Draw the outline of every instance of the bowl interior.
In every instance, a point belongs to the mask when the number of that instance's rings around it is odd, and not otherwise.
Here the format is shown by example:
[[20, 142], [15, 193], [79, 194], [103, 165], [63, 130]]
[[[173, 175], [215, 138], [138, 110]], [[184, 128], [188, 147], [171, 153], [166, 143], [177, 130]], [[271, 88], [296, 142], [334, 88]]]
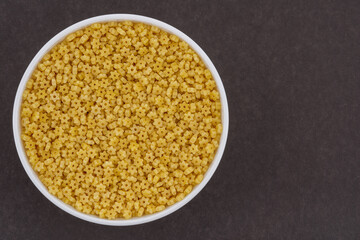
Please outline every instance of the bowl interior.
[[[134, 225], [149, 222], [163, 217], [175, 211], [183, 206], [196, 196], [207, 183], [215, 171], [221, 159], [225, 146], [227, 138], [229, 122], [229, 117], [227, 100], [225, 91], [222, 82], [218, 73], [212, 62], [201, 48], [196, 43], [183, 33], [175, 28], [163, 22], [152, 18], [130, 14], [112, 14], [108, 15], [104, 15], [87, 19], [72, 25], [59, 33], [43, 46], [33, 59], [27, 68], [22, 78], [17, 91], [14, 103], [13, 116], [13, 130], [15, 142], [19, 157], [26, 172], [34, 184], [42, 194], [58, 207], [72, 215], [84, 220], [98, 224], [119, 226]], [[194, 187], [191, 193], [187, 195], [184, 199], [166, 208], [162, 211], [152, 214], [139, 217], [135, 217], [127, 220], [121, 219], [110, 220], [87, 214], [80, 212], [71, 206], [61, 201], [61, 200], [49, 193], [46, 187], [42, 183], [28, 161], [21, 138], [21, 127], [20, 114], [22, 98], [22, 94], [25, 89], [26, 83], [42, 57], [69, 34], [75, 31], [97, 22], [122, 21], [127, 20], [139, 22], [151, 25], [155, 25], [165, 31], [176, 35], [189, 44], [192, 49], [198, 54], [211, 72], [216, 83], [220, 95], [221, 107], [222, 105], [221, 114], [223, 130], [215, 157], [210, 165], [208, 170], [205, 174], [202, 182]]]

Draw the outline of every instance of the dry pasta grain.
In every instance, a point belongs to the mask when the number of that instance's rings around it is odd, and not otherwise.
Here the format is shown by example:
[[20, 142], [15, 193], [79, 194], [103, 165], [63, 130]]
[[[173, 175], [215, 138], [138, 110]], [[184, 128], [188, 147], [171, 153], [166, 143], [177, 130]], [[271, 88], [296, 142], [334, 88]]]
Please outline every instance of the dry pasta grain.
[[21, 115], [22, 137], [29, 161], [50, 193], [82, 212], [110, 219], [135, 217], [160, 211], [182, 199], [191, 192], [194, 186], [200, 183], [216, 152], [222, 130], [220, 97], [211, 73], [195, 52], [188, 44], [177, 37], [156, 27], [140, 23], [126, 21], [120, 22], [96, 23], [69, 35], [43, 57], [27, 83], [23, 96]]

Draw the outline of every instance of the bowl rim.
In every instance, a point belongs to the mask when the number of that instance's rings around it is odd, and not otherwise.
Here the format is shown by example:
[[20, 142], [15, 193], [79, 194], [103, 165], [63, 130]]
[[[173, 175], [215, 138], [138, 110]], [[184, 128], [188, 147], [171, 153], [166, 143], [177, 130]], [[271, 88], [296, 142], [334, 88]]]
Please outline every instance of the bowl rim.
[[[203, 50], [192, 39], [182, 32], [174, 27], [168, 24], [156, 19], [139, 15], [131, 14], [108, 14], [89, 18], [78, 22], [64, 29], [53, 37], [42, 47], [31, 61], [23, 75], [18, 87], [14, 101], [12, 122], [14, 138], [17, 151], [22, 164], [27, 174], [33, 183], [42, 194], [55, 205], [66, 212], [76, 217], [89, 222], [105, 225], [114, 226], [127, 226], [141, 224], [153, 221], [164, 217], [174, 212], [182, 207], [197, 195], [206, 185], [214, 173], [220, 161], [224, 151], [227, 139], [229, 124], [229, 113], [227, 100], [225, 90], [220, 77], [215, 67], [212, 62]], [[159, 212], [139, 217], [134, 217], [128, 220], [122, 219], [113, 219], [115, 220], [103, 219], [94, 215], [82, 213], [59, 199], [55, 196], [49, 193], [47, 189], [40, 180], [28, 161], [21, 138], [21, 127], [20, 114], [22, 99], [22, 94], [31, 75], [38, 63], [47, 52], [54, 46], [63, 40], [67, 35], [92, 24], [100, 22], [123, 21], [127, 20], [156, 26], [169, 33], [174, 34], [189, 44], [189, 45], [201, 58], [212, 74], [220, 94], [221, 107], [221, 114], [223, 129], [218, 148], [215, 156], [207, 171], [204, 175], [202, 182], [194, 187], [192, 191], [182, 200], [170, 206]]]

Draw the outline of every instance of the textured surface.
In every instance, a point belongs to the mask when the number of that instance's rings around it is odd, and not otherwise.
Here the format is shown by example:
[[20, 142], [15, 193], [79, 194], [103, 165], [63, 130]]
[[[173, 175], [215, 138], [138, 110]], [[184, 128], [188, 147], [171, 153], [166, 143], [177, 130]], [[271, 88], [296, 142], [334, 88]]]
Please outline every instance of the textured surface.
[[[0, 101], [1, 105], [0, 200], [0, 239], [108, 239], [112, 238], [135, 239], [359, 239], [360, 235], [360, 158], [360, 78], [360, 1], [288, 1], [195, 1], [191, 0], [175, 1], [94, 1], [43, 1], [27, 0], [19, 1], [1, 0], [0, 5]], [[84, 222], [62, 211], [45, 199], [29, 180], [19, 161], [12, 138], [11, 122], [12, 106], [17, 86], [26, 67], [42, 45], [62, 29], [82, 19], [108, 13], [134, 13], [152, 17], [165, 21], [183, 31], [199, 44], [210, 57], [220, 73], [227, 92], [230, 111], [230, 129], [227, 148], [218, 169], [212, 179], [201, 193], [182, 209], [160, 220], [148, 224], [130, 227], [107, 227]]]

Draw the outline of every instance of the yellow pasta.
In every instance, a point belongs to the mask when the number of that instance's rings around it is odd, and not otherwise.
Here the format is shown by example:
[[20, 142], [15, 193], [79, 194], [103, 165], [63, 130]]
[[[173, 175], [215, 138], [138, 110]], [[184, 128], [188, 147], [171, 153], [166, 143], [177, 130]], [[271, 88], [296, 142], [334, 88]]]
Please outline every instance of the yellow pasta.
[[158, 212], [183, 199], [201, 181], [215, 155], [222, 130], [220, 97], [211, 73], [195, 52], [189, 45], [176, 36], [163, 31], [156, 27], [140, 23], [126, 21], [118, 22], [98, 23], [72, 33], [43, 57], [28, 82], [24, 91], [21, 114], [22, 138], [30, 163], [50, 193], [82, 212], [109, 219], [122, 218], [128, 219]]

